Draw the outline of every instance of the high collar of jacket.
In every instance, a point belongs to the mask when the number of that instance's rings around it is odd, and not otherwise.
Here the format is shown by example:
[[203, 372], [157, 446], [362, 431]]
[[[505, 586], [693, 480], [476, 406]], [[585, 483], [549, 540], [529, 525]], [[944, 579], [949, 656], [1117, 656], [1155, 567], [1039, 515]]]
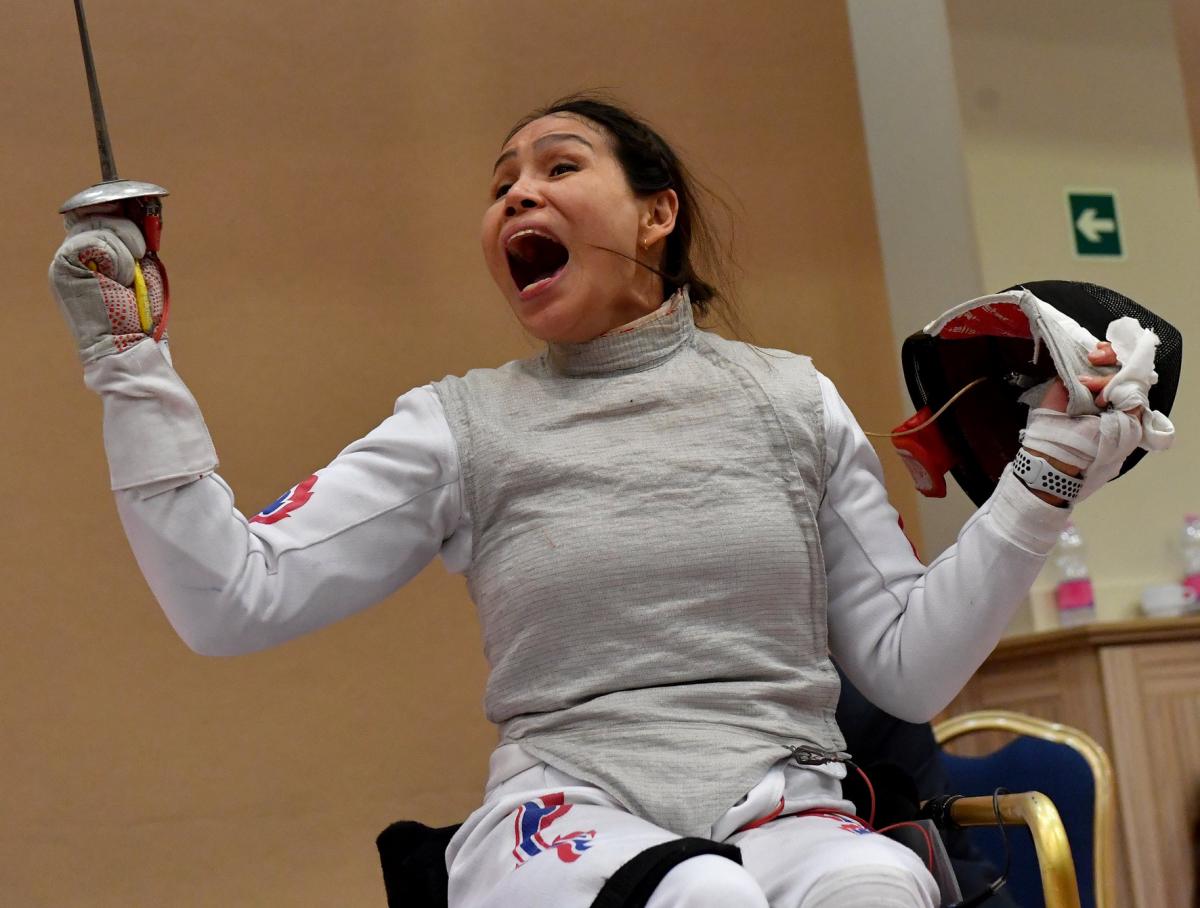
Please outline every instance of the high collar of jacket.
[[553, 372], [572, 377], [590, 377], [640, 371], [651, 368], [667, 359], [692, 340], [695, 330], [692, 309], [687, 288], [683, 287], [665, 301], [657, 310], [590, 341], [579, 343], [549, 343], [546, 357]]

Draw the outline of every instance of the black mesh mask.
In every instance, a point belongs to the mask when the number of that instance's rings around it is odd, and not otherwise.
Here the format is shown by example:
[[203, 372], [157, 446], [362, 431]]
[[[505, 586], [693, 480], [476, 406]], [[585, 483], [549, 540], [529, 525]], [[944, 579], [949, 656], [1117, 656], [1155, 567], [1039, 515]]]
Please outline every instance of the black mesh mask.
[[[990, 497], [1006, 465], [1014, 458], [1020, 445], [1018, 432], [1026, 425], [1029, 407], [1017, 399], [1028, 388], [1057, 376], [1056, 368], [1043, 344], [1035, 362], [1033, 338], [1014, 336], [1011, 330], [990, 331], [984, 324], [974, 336], [934, 336], [921, 332], [911, 335], [902, 346], [902, 365], [909, 394], [917, 410], [938, 411], [954, 394], [978, 378], [986, 379], [961, 397], [933, 425], [945, 446], [950, 472], [971, 500], [979, 507]], [[1017, 285], [1006, 290], [1027, 290], [1103, 340], [1109, 323], [1127, 315], [1158, 335], [1160, 342], [1154, 359], [1158, 380], [1149, 390], [1150, 408], [1169, 415], [1176, 394], [1182, 361], [1182, 336], [1174, 326], [1121, 294], [1099, 285], [1069, 281], [1041, 281]], [[1121, 476], [1132, 468], [1147, 451], [1138, 448], [1123, 462]]]

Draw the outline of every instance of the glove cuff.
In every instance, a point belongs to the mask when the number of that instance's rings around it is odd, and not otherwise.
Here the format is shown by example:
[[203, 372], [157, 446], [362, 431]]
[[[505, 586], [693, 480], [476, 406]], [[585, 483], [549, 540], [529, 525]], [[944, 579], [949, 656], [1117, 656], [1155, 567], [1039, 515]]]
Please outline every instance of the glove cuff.
[[85, 385], [102, 396], [104, 411], [104, 442], [110, 470], [111, 487], [114, 491], [177, 480], [182, 484], [214, 471], [218, 464], [216, 452], [196, 401], [170, 364], [165, 344], [157, 344], [149, 338], [144, 339], [119, 355], [104, 356], [89, 363], [84, 370]]

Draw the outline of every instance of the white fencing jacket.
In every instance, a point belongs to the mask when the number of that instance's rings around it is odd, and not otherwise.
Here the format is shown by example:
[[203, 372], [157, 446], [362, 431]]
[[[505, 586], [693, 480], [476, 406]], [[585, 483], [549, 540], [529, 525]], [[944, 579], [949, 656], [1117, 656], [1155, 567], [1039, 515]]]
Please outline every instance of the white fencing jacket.
[[[248, 518], [236, 507], [232, 491], [216, 472], [217, 459], [199, 408], [171, 364], [166, 347], [149, 339], [128, 350], [87, 366], [85, 381], [103, 397], [105, 442], [119, 513], [140, 568], [176, 631], [197, 653], [227, 655], [256, 651], [324, 626], [386, 598], [440, 554], [450, 571], [465, 571], [471, 562], [472, 530], [454, 436], [433, 386], [418, 387], [397, 399], [392, 416], [256, 515]], [[956, 543], [927, 566], [918, 560], [887, 500], [878, 458], [829, 379], [818, 375], [824, 422], [825, 486], [816, 517], [826, 573], [829, 651], [856, 685], [878, 706], [908, 721], [925, 721], [947, 704], [991, 651], [1033, 581], [1071, 512], [1042, 502], [1007, 470], [991, 499], [965, 523]]]

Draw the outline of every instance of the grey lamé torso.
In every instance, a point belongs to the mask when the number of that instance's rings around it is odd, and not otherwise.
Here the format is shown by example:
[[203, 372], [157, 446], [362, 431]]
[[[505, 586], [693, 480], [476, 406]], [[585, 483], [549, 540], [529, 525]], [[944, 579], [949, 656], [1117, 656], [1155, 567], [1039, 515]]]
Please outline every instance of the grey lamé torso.
[[839, 684], [827, 657], [824, 572], [816, 523], [823, 471], [822, 409], [815, 371], [806, 358], [757, 350], [693, 329], [686, 299], [647, 327], [436, 384], [459, 449], [474, 537], [468, 584], [480, 616], [490, 673], [484, 705], [504, 737], [554, 766], [600, 785], [642, 816], [681, 833], [701, 833], [794, 744], [841, 748], [833, 715]]

